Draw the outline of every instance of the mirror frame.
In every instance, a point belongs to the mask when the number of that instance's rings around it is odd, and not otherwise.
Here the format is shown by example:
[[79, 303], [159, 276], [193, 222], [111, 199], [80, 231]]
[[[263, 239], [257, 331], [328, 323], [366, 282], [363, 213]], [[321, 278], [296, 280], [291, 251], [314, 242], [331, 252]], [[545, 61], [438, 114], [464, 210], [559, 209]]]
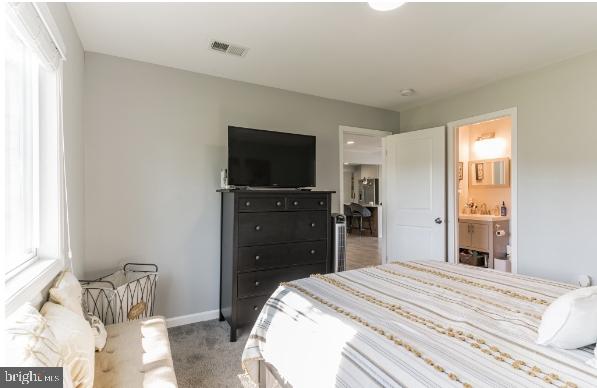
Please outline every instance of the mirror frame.
[[[510, 158], [506, 157], [504, 158], [489, 159], [481, 160], [477, 160], [469, 161], [469, 165], [468, 184], [469, 188], [506, 188], [510, 187]], [[505, 184], [480, 184], [472, 185], [473, 181], [476, 181], [476, 165], [480, 163], [495, 162], [504, 161], [505, 179]]]

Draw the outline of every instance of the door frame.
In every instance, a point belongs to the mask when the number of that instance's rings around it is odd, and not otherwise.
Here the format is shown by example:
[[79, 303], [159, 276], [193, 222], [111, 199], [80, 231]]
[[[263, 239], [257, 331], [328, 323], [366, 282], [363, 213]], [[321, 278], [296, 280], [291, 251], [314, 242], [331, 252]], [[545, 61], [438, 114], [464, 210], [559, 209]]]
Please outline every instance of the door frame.
[[447, 125], [447, 198], [448, 204], [447, 208], [448, 214], [447, 218], [448, 228], [448, 262], [455, 263], [458, 252], [458, 246], [457, 242], [459, 238], [457, 225], [459, 208], [456, 204], [458, 186], [456, 183], [456, 171], [458, 152], [458, 137], [456, 136], [458, 128], [464, 126], [480, 122], [509, 116], [512, 122], [511, 135], [511, 160], [510, 164], [511, 186], [510, 232], [511, 260], [511, 267], [512, 273], [518, 273], [518, 240], [517, 235], [518, 229], [517, 225], [518, 219], [518, 205], [517, 194], [518, 190], [517, 169], [518, 165], [517, 142], [517, 107], [510, 108], [450, 122]]
[[[339, 133], [338, 137], [339, 141], [339, 188], [338, 192], [339, 196], [338, 205], [338, 213], [343, 213], [344, 195], [344, 157], [343, 153], [344, 147], [344, 134], [346, 133], [362, 135], [382, 138], [393, 134], [393, 132], [387, 131], [370, 129], [355, 127], [340, 125], [339, 128]], [[380, 188], [380, 194], [384, 192], [380, 186]], [[382, 177], [383, 170], [379, 172]], [[382, 200], [381, 195], [380, 197], [380, 203]], [[380, 184], [383, 185], [383, 180]], [[383, 230], [382, 232], [382, 239], [383, 237]]]

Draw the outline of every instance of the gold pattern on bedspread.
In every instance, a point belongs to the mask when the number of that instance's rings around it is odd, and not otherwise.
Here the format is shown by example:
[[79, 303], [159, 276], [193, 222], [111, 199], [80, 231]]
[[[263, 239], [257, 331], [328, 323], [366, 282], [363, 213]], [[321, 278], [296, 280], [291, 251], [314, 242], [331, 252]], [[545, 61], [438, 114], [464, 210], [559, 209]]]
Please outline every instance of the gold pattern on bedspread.
[[506, 289], [468, 279], [464, 277], [450, 275], [444, 272], [439, 271], [426, 268], [423, 268], [403, 262], [392, 262], [391, 264], [403, 266], [410, 269], [429, 273], [439, 277], [456, 281], [466, 284], [498, 292], [511, 297], [543, 305], [547, 305], [551, 303], [546, 300], [521, 294], [508, 289]]
[[280, 285], [295, 289], [324, 305], [370, 329], [391, 341], [395, 344], [405, 349], [419, 358], [423, 359], [425, 363], [434, 368], [437, 372], [445, 374], [452, 380], [461, 383], [464, 388], [472, 388], [472, 385], [468, 383], [462, 382], [456, 373], [447, 371], [442, 366], [435, 362], [430, 358], [425, 356], [413, 346], [400, 338], [370, 323], [359, 316], [348, 311], [308, 291], [299, 285], [291, 283], [283, 283]]
[[[512, 357], [509, 353], [500, 351], [499, 347], [487, 343], [485, 339], [476, 336], [472, 334], [441, 325], [433, 320], [421, 317], [397, 304], [393, 304], [382, 301], [373, 296], [355, 289], [336, 279], [320, 275], [313, 275], [313, 277], [337, 287], [359, 298], [388, 310], [405, 318], [413, 322], [418, 323], [441, 334], [469, 344], [473, 348], [493, 357], [498, 361], [508, 363], [515, 369], [525, 372], [529, 375], [535, 377], [559, 387], [570, 388], [576, 388], [577, 384], [567, 381], [562, 381], [557, 374], [542, 371], [539, 367], [532, 365], [522, 360], [518, 360]], [[316, 296], [318, 301], [329, 306], [332, 305]], [[287, 286], [300, 289], [296, 286], [288, 283]], [[361, 323], [361, 317], [356, 317], [357, 321]], [[353, 314], [347, 315], [353, 320]], [[306, 294], [312, 297], [310, 293], [302, 291]], [[385, 334], [382, 329], [381, 334]], [[469, 386], [469, 384], [464, 384], [464, 386]]]
[[461, 387], [484, 387], [507, 388], [545, 387], [574, 388], [597, 387], [597, 370], [585, 363], [594, 357], [592, 348], [566, 350], [536, 345], [537, 327], [548, 304], [576, 286], [541, 279], [467, 266], [433, 261], [412, 261], [394, 263], [331, 274], [319, 275], [282, 284], [267, 301], [248, 339], [243, 355], [243, 366], [254, 381], [258, 380], [260, 359], [264, 361], [282, 385], [295, 388], [330, 387], [346, 388], [359, 387], [423, 387], [430, 388]]
[[386, 268], [378, 267], [369, 267], [397, 276], [407, 278], [411, 280], [435, 287], [450, 291], [454, 293], [462, 295], [468, 298], [478, 300], [484, 303], [490, 304], [501, 309], [512, 312], [526, 315], [534, 318], [541, 321], [541, 315], [526, 311], [523, 311], [519, 309], [509, 307], [502, 304], [496, 303], [486, 298], [482, 298], [471, 294], [468, 294], [455, 288], [429, 281], [424, 280], [414, 276], [401, 273]]

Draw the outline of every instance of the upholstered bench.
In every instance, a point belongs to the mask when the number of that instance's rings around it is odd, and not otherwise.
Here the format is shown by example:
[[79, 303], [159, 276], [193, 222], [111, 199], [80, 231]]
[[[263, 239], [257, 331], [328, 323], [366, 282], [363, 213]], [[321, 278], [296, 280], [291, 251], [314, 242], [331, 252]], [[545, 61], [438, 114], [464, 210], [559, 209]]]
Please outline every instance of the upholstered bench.
[[140, 320], [106, 326], [107, 338], [105, 348], [100, 352], [95, 352], [95, 368], [94, 387], [100, 388], [127, 387], [150, 387], [171, 388], [178, 387], [174, 371], [165, 319], [161, 317], [156, 316]]
[[31, 303], [26, 303], [8, 318], [4, 330], [7, 341], [6, 353], [12, 355], [6, 366], [26, 367], [63, 367], [64, 388], [177, 388], [177, 383], [173, 365], [165, 318], [156, 316], [118, 324], [109, 325], [104, 328], [97, 318], [85, 319], [81, 303], [81, 286], [72, 273], [67, 271], [60, 274], [49, 291], [49, 300], [39, 309]]

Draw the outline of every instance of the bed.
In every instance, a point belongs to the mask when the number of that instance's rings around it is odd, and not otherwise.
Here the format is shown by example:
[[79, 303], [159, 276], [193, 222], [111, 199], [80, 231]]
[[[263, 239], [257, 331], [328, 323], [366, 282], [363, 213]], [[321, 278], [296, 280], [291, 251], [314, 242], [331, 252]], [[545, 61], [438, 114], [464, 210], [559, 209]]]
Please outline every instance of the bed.
[[534, 344], [542, 313], [554, 299], [576, 287], [568, 284], [474, 267], [427, 261], [394, 262], [395, 263], [326, 275], [319, 275], [280, 285], [265, 305], [249, 337], [242, 356], [243, 367], [254, 383], [262, 387], [447, 387], [597, 387], [597, 370], [585, 363], [594, 356], [592, 348], [564, 350]]

